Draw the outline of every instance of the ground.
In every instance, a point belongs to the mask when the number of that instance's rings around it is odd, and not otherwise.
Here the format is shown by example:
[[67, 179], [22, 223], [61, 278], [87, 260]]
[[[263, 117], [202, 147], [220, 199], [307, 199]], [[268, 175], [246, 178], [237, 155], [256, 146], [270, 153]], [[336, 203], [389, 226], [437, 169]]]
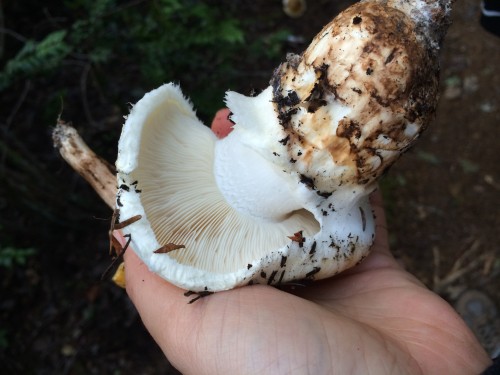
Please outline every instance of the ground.
[[[100, 278], [109, 263], [107, 233], [111, 212], [79, 177], [73, 173], [52, 148], [50, 131], [58, 115], [39, 106], [52, 87], [35, 86], [27, 80], [2, 94], [1, 126], [2, 130], [0, 165], [2, 180], [0, 200], [0, 244], [20, 249], [35, 248], [35, 254], [27, 256], [24, 264], [0, 266], [1, 297], [0, 306], [0, 360], [6, 373], [69, 374], [140, 374], [175, 373], [143, 327], [137, 314], [123, 290]], [[381, 183], [388, 215], [392, 249], [404, 265], [429, 287], [452, 303], [464, 289], [484, 290], [500, 308], [500, 214], [500, 177], [498, 125], [500, 121], [500, 38], [487, 33], [479, 25], [479, 0], [463, 0], [455, 4], [454, 20], [442, 51], [441, 97], [436, 118], [419, 143], [395, 165]], [[283, 46], [283, 57], [289, 48], [302, 49], [301, 38], [306, 42], [349, 1], [309, 1], [309, 8], [302, 18], [294, 20], [282, 14], [280, 1], [241, 1], [241, 17], [254, 17], [256, 27], [248, 33], [257, 39], [262, 28], [287, 27], [298, 41]], [[65, 89], [64, 119], [74, 122], [92, 146], [101, 137], [116, 143], [124, 114], [110, 103], [93, 99], [92, 117], [83, 102], [76, 102], [81, 82], [67, 81]], [[253, 75], [240, 85], [250, 88], [264, 87], [273, 67], [266, 65], [253, 68], [264, 74]], [[97, 150], [112, 162], [116, 151], [105, 148]], [[265, 26], [257, 21], [262, 14], [267, 14]], [[130, 101], [129, 97], [121, 96], [121, 104]]]

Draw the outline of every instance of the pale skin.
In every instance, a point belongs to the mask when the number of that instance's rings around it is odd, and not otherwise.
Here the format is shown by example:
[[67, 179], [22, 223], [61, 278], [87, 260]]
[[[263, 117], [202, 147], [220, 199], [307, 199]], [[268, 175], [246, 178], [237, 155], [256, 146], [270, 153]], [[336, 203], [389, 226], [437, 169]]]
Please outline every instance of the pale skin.
[[[133, 251], [125, 252], [126, 280], [127, 292], [135, 305], [146, 327], [172, 364], [184, 374], [399, 374], [478, 374], [491, 364], [491, 360], [461, 318], [444, 300], [429, 290], [397, 262], [389, 251], [384, 213], [379, 194], [373, 194], [372, 199], [377, 219], [377, 235], [370, 256], [360, 265], [333, 278], [287, 292], [268, 286], [257, 285], [214, 294], [190, 304], [183, 291], [151, 273]], [[226, 120], [227, 113], [215, 118], [212, 128], [218, 136], [227, 135], [232, 124]]]

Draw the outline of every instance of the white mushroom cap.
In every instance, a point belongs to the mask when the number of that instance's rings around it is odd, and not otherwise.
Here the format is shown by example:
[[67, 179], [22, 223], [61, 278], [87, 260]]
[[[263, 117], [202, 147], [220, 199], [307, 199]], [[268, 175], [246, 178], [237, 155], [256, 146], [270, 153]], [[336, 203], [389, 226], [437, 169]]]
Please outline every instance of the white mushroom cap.
[[[218, 141], [208, 128], [199, 122], [177, 86], [168, 84], [149, 93], [134, 106], [125, 124], [119, 146], [119, 154], [117, 162], [119, 189], [117, 201], [121, 220], [137, 215], [142, 215], [142, 219], [123, 230], [130, 233], [134, 250], [152, 270], [178, 286], [195, 291], [227, 289], [253, 282], [283, 282], [319, 273], [324, 266], [326, 275], [339, 271], [337, 264], [323, 265], [331, 257], [348, 257], [337, 250], [344, 242], [353, 244], [344, 251], [352, 252], [356, 243], [364, 242], [364, 247], [368, 247], [372, 241], [373, 227], [371, 212], [367, 203], [354, 211], [354, 217], [348, 213], [346, 223], [338, 223], [341, 215], [330, 215], [334, 208], [332, 204], [310, 191], [304, 184], [296, 183], [297, 199], [312, 198], [309, 210], [285, 206], [291, 211], [263, 217], [245, 210], [232, 207], [217, 184], [216, 179], [218, 168], [214, 164], [214, 155], [223, 141]], [[241, 193], [242, 200], [254, 188], [262, 193], [253, 196], [254, 201], [241, 203], [242, 207], [257, 205], [261, 199], [271, 204], [283, 194], [292, 195], [278, 186], [275, 194], [268, 198], [254, 174], [265, 178], [263, 182], [285, 182], [285, 189], [292, 189], [280, 170], [262, 170], [259, 166], [266, 169], [267, 162], [258, 160], [259, 156], [245, 147], [234, 148], [238, 161], [230, 173], [249, 183], [243, 187], [248, 190]], [[366, 215], [364, 236], [348, 239], [349, 231], [360, 225], [361, 214]], [[167, 243], [181, 244], [186, 247], [167, 254], [157, 254], [153, 252]], [[324, 259], [309, 263], [326, 243], [332, 254], [322, 253]], [[321, 232], [320, 226], [338, 227], [337, 233]], [[289, 237], [301, 231], [304, 238], [294, 242]], [[229, 183], [224, 185], [224, 192], [231, 195]], [[361, 256], [350, 259], [354, 265]]]
[[[119, 143], [117, 204], [121, 220], [140, 214], [143, 218], [123, 230], [131, 235], [132, 247], [150, 269], [179, 287], [198, 292], [223, 290], [254, 283], [280, 284], [301, 279], [319, 279], [331, 276], [356, 264], [367, 255], [374, 237], [374, 220], [367, 196], [375, 187], [376, 180], [415, 140], [431, 118], [436, 105], [437, 85], [436, 53], [430, 49], [432, 38], [419, 32], [413, 17], [382, 2], [366, 1], [349, 8], [323, 29], [303, 55], [290, 57], [276, 71], [269, 87], [256, 97], [247, 97], [230, 91], [225, 98], [235, 124], [233, 132], [220, 141], [197, 118], [190, 104], [175, 85], [167, 84], [147, 94], [133, 108], [125, 123]], [[183, 245], [183, 248], [166, 253], [154, 253], [165, 244]], [[424, 0], [415, 0], [415, 4], [425, 4]]]

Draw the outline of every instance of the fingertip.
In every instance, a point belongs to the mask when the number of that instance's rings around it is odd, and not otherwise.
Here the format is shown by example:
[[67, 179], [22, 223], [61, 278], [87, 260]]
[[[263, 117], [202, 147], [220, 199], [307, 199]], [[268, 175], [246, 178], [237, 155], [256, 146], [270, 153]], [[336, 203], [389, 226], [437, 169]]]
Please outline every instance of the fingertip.
[[378, 186], [375, 191], [371, 193], [370, 200], [375, 218], [375, 238], [374, 242], [372, 246], [372, 252], [381, 254], [389, 256], [389, 258], [393, 259], [393, 256], [390, 250], [389, 242], [389, 238], [386, 218], [382, 194], [380, 189]]
[[382, 227], [387, 228], [386, 218], [383, 200], [383, 198], [379, 187], [371, 193], [369, 198], [372, 206], [375, 217], [376, 225]]
[[370, 201], [372, 205], [378, 207], [383, 208], [383, 200], [382, 195], [380, 189], [381, 188], [377, 186], [377, 187], [370, 195]]
[[138, 290], [141, 283], [144, 284], [148, 279], [148, 284], [151, 276], [149, 271], [146, 266], [135, 253], [132, 249], [128, 249], [124, 255], [125, 268], [126, 288], [127, 293], [132, 300], [136, 306], [139, 302], [136, 297], [141, 294]]
[[229, 120], [230, 110], [226, 108], [219, 110], [216, 114], [212, 122], [211, 127], [212, 131], [215, 133], [218, 138], [223, 138], [227, 136], [232, 130], [234, 124]]
[[132, 249], [128, 249], [124, 255], [125, 268], [126, 290], [128, 295], [138, 310], [143, 319], [148, 316], [155, 315], [154, 311], [157, 310], [159, 301], [175, 301], [180, 302], [185, 300], [182, 290], [164, 280], [154, 273], [150, 271], [148, 267], [137, 255]]

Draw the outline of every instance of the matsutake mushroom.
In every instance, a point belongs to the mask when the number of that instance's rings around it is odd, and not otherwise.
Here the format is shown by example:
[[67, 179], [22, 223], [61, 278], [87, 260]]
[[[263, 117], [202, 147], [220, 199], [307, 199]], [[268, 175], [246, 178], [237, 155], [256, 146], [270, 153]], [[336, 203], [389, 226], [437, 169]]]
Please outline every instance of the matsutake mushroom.
[[297, 280], [327, 278], [355, 265], [368, 255], [375, 233], [374, 219], [368, 196], [376, 187], [376, 181], [416, 140], [431, 120], [436, 108], [438, 89], [438, 50], [448, 26], [452, 0], [367, 0], [354, 5], [340, 14], [318, 34], [302, 55], [290, 55], [275, 71], [269, 87], [254, 98], [228, 91], [226, 99], [235, 128], [225, 139], [219, 139], [197, 119], [191, 104], [175, 84], [167, 84], [145, 95], [132, 109], [122, 130], [116, 164], [118, 184], [116, 203], [122, 221], [132, 217], [142, 218], [122, 230], [130, 238], [133, 249], [151, 270], [175, 285], [199, 293], [215, 292], [255, 283], [278, 285]]
[[374, 218], [367, 196], [375, 189], [377, 178], [414, 143], [435, 113], [438, 89], [438, 49], [449, 22], [450, 1], [390, 0], [359, 2], [340, 14], [318, 34], [303, 55], [289, 55], [274, 73], [269, 87], [256, 97], [248, 97], [232, 92], [227, 92], [226, 101], [235, 125], [230, 135], [220, 141], [198, 120], [192, 107], [175, 84], [167, 84], [145, 95], [132, 109], [123, 127], [116, 164], [118, 183], [117, 204], [122, 219], [139, 215], [141, 219], [123, 230], [131, 236], [133, 249], [151, 270], [175, 285], [195, 292], [214, 292], [254, 283], [281, 284], [295, 280], [327, 278], [355, 265], [367, 256], [375, 234]]

